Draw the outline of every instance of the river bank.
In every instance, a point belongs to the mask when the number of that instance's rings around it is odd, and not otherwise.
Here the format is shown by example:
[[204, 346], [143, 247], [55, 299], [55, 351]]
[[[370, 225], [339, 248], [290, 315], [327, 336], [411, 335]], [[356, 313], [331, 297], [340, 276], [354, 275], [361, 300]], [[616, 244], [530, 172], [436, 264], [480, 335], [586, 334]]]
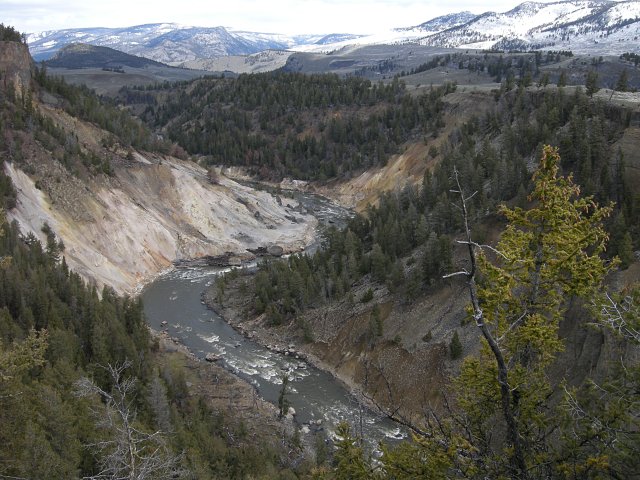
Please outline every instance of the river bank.
[[323, 348], [320, 344], [306, 341], [299, 328], [291, 324], [287, 324], [279, 326], [267, 326], [265, 316], [261, 315], [257, 316], [251, 314], [251, 304], [253, 295], [248, 284], [249, 277], [253, 273], [246, 272], [226, 286], [223, 304], [219, 302], [219, 297], [215, 284], [208, 287], [202, 294], [202, 302], [242, 335], [274, 352], [307, 362], [314, 367], [327, 373], [341, 385], [364, 407], [383, 416], [387, 416], [387, 411], [382, 410], [363, 386], [359, 384], [351, 377], [342, 373], [321, 358]]
[[[216, 285], [211, 285], [203, 295], [203, 301], [243, 335], [273, 350], [305, 359], [337, 380], [363, 404], [382, 415], [392, 413], [403, 422], [420, 426], [424, 421], [425, 410], [442, 408], [442, 393], [455, 366], [449, 359], [447, 332], [451, 323], [459, 325], [465, 314], [461, 286], [453, 283], [433, 291], [430, 296], [424, 296], [409, 304], [368, 278], [363, 279], [352, 286], [352, 295], [336, 301], [324, 303], [297, 313], [295, 318], [284, 319], [280, 325], [274, 325], [263, 315], [256, 315], [253, 310], [254, 283], [250, 271], [227, 277], [222, 294]], [[425, 335], [425, 311], [440, 320], [430, 328], [434, 338]], [[382, 331], [372, 331], [372, 319], [377, 315], [383, 325]], [[371, 288], [373, 298], [366, 302], [352, 299], [362, 299]]]
[[286, 401], [296, 410], [295, 419], [301, 433], [326, 432], [331, 439], [339, 422], [346, 422], [363, 429], [373, 448], [381, 440], [395, 438], [400, 434], [398, 425], [362, 407], [345, 386], [328, 373], [326, 369], [320, 370], [305, 362], [299, 351], [281, 353], [263, 347], [261, 342], [251, 340], [241, 334], [202, 302], [202, 292], [213, 284], [223, 268], [186, 267], [176, 269], [147, 286], [142, 295], [147, 321], [150, 326], [158, 331], [165, 330], [172, 341], [183, 345], [203, 363], [207, 358], [238, 377], [256, 390], [263, 399], [278, 406], [284, 375], [288, 376], [289, 382], [286, 392]]
[[[183, 377], [185, 387], [189, 396], [202, 398], [212, 410], [223, 417], [227, 423], [234, 425], [236, 431], [244, 432], [241, 437], [228, 439], [238, 447], [249, 445], [258, 448], [266, 443], [283, 446], [281, 463], [293, 466], [303, 460], [312, 464], [316, 462], [319, 431], [311, 431], [297, 425], [293, 415], [287, 415], [281, 418], [277, 407], [260, 396], [254, 386], [221, 366], [201, 359], [184, 345], [172, 338], [168, 334], [151, 329], [153, 340], [156, 345], [154, 356], [159, 369], [164, 372], [179, 371]], [[319, 439], [324, 443], [324, 434]]]

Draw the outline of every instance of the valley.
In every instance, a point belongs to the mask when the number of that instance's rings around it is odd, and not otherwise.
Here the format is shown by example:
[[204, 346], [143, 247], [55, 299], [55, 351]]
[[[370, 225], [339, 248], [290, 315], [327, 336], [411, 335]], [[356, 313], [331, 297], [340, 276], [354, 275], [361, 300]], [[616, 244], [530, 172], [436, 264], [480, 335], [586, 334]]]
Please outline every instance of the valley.
[[[225, 39], [238, 55], [207, 58], [192, 39], [189, 52], [166, 45], [197, 32], [170, 24], [146, 25], [135, 34], [158, 47], [152, 56], [217, 73], [169, 67], [103, 47], [80, 45], [58, 50], [50, 65], [35, 65], [17, 31], [0, 28], [0, 153], [0, 198], [5, 217], [0, 238], [0, 383], [0, 418], [11, 428], [0, 434], [0, 475], [18, 477], [103, 478], [118, 448], [93, 449], [97, 444], [125, 445], [118, 435], [132, 417], [142, 450], [160, 478], [406, 479], [415, 478], [633, 478], [637, 469], [637, 404], [640, 205], [636, 186], [640, 180], [640, 73], [635, 52], [593, 49], [581, 36], [607, 28], [619, 45], [638, 22], [630, 17], [637, 2], [572, 3], [524, 4], [504, 14], [446, 16], [396, 33], [415, 42], [384, 46], [353, 35], [290, 38], [214, 29], [197, 33]], [[119, 46], [121, 33], [136, 54], [147, 54], [130, 32], [86, 31], [84, 41]], [[558, 32], [577, 36], [583, 50], [555, 50]], [[527, 37], [497, 27], [531, 16]], [[252, 52], [277, 41], [302, 51]], [[537, 25], [554, 11], [554, 28]]]

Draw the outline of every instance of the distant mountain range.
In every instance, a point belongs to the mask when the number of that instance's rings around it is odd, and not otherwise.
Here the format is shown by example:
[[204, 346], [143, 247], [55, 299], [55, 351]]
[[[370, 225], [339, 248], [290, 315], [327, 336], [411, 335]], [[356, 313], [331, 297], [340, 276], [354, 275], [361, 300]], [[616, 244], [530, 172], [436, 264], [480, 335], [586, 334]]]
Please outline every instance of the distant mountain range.
[[416, 26], [363, 35], [329, 33], [325, 35], [287, 35], [229, 30], [223, 27], [192, 27], [169, 23], [141, 25], [123, 28], [89, 28], [49, 31], [27, 36], [31, 52], [35, 60], [48, 59], [64, 46], [73, 43], [83, 43], [104, 46], [172, 65], [178, 65], [190, 61], [232, 55], [249, 55], [266, 50], [330, 51], [349, 45], [392, 44], [411, 42], [429, 46], [473, 49], [549, 49], [602, 54], [640, 51], [640, 0], [617, 1], [603, 0], [575, 0], [546, 3], [526, 2], [505, 13], [488, 12], [478, 15], [468, 12], [455, 13], [435, 18]]
[[324, 35], [307, 35], [293, 36], [237, 31], [230, 31], [223, 27], [204, 28], [200, 27], [187, 27], [172, 23], [139, 25], [121, 28], [88, 28], [48, 31], [29, 35], [28, 40], [31, 53], [36, 61], [45, 60], [53, 56], [58, 50], [71, 43], [83, 43], [109, 47], [130, 54], [144, 57], [164, 63], [176, 65], [187, 61], [229, 55], [247, 55], [270, 49], [285, 50], [300, 45], [323, 41]]

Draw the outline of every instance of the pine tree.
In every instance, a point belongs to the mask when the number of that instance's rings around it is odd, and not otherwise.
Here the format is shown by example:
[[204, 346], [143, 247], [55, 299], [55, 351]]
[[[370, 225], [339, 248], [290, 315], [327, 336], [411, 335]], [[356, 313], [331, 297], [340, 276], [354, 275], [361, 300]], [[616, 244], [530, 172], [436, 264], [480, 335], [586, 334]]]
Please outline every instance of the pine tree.
[[620, 92], [624, 92], [628, 91], [628, 73], [626, 69], [624, 69], [621, 73], [618, 79], [615, 88], [613, 89]]
[[[580, 188], [569, 178], [559, 177], [559, 154], [553, 148], [545, 146], [540, 166], [534, 176], [535, 186], [530, 199], [536, 206], [530, 210], [501, 208], [509, 223], [496, 248], [496, 261], [492, 262], [471, 240], [468, 226], [466, 239], [472, 268], [467, 272], [471, 301], [470, 314], [483, 335], [483, 344], [479, 358], [466, 358], [457, 385], [460, 406], [467, 415], [477, 438], [484, 438], [499, 418], [503, 422], [506, 433], [502, 449], [494, 451], [491, 445], [481, 445], [487, 456], [483, 460], [496, 476], [507, 474], [515, 478], [531, 478], [537, 472], [543, 475], [548, 473], [548, 458], [533, 452], [548, 451], [549, 445], [543, 440], [555, 426], [555, 420], [547, 402], [552, 389], [544, 373], [562, 347], [557, 330], [569, 297], [576, 296], [588, 298], [596, 293], [605, 275], [613, 267], [600, 259], [607, 237], [601, 223], [610, 213], [612, 207], [600, 208], [589, 198], [579, 198]], [[476, 268], [482, 271], [484, 279], [481, 285], [475, 283]]]
[[375, 477], [372, 470], [364, 456], [364, 452], [357, 439], [352, 436], [348, 424], [342, 423], [337, 426], [336, 434], [338, 438], [336, 444], [335, 461], [337, 466], [335, 480], [370, 480]]
[[287, 398], [287, 392], [288, 386], [290, 379], [288, 374], [283, 374], [281, 378], [282, 384], [279, 394], [278, 399], [278, 414], [279, 418], [283, 418], [287, 413], [289, 409], [289, 402]]
[[559, 78], [557, 82], [557, 86], [560, 87], [565, 87], [567, 84], [567, 76], [565, 70], [561, 71]]
[[587, 74], [585, 83], [586, 93], [589, 97], [593, 97], [593, 96], [600, 88], [598, 85], [599, 77], [598, 79], [598, 74], [595, 70], [590, 70]]
[[459, 338], [457, 330], [455, 330], [453, 336], [449, 345], [449, 350], [451, 359], [455, 360], [461, 357], [463, 350], [463, 348]]

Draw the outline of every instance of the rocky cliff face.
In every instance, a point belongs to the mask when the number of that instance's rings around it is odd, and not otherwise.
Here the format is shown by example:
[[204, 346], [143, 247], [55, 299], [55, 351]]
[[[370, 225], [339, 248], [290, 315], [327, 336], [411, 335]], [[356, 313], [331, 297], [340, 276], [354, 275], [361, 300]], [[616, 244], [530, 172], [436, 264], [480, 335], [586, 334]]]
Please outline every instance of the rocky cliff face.
[[0, 85], [5, 89], [11, 85], [19, 95], [24, 91], [30, 87], [31, 77], [33, 67], [33, 63], [27, 46], [21, 43], [6, 41], [0, 41], [0, 72], [2, 72], [0, 78]]
[[64, 257], [71, 268], [99, 285], [109, 285], [119, 292], [129, 293], [178, 260], [232, 252], [247, 256], [246, 249], [278, 244], [286, 251], [299, 250], [312, 240], [316, 220], [279, 204], [269, 193], [255, 191], [222, 177], [217, 185], [208, 183], [204, 170], [193, 164], [172, 158], [161, 158], [137, 154], [135, 165], [117, 168], [114, 177], [96, 179], [86, 184], [71, 176], [58, 164], [40, 165], [36, 181], [15, 165], [7, 164], [6, 169], [18, 191], [17, 207], [8, 213], [9, 220], [17, 220], [25, 234], [30, 232], [45, 240], [42, 228], [45, 221], [65, 244]]

